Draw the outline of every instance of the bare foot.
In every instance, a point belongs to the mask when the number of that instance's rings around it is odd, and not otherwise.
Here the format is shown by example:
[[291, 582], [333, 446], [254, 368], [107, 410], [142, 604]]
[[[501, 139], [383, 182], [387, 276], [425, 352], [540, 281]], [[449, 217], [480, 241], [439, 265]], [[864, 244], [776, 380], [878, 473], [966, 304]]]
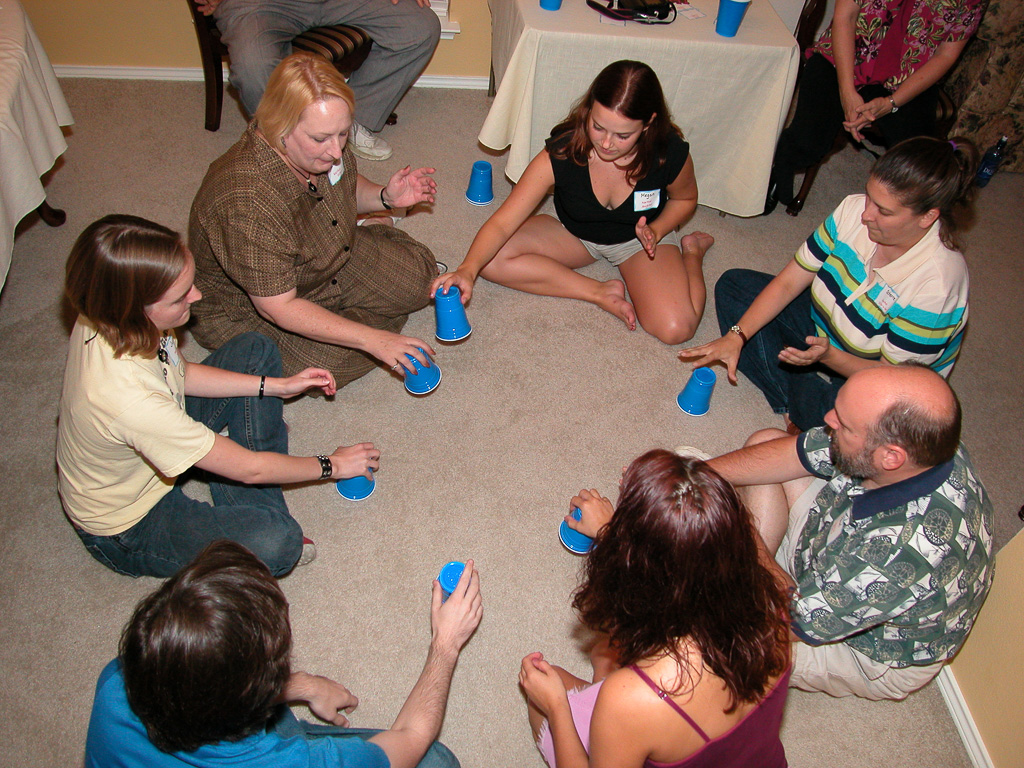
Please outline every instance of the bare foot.
[[681, 241], [683, 256], [691, 254], [696, 256], [701, 259], [711, 247], [715, 241], [713, 236], [704, 232], [696, 231], [684, 236]]
[[630, 331], [634, 331], [636, 327], [636, 314], [632, 305], [625, 297], [625, 285], [621, 280], [614, 279], [601, 283], [600, 293], [593, 303], [622, 320]]

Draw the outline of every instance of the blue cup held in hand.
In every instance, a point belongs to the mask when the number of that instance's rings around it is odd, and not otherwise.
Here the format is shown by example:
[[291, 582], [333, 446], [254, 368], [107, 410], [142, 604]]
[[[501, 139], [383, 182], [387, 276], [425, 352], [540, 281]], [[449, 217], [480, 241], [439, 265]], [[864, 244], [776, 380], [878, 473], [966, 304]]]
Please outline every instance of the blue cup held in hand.
[[[586, 554], [591, 548], [593, 544], [593, 538], [585, 535], [569, 527], [567, 522], [564, 519], [559, 526], [559, 538], [562, 544], [571, 552], [575, 554]], [[581, 510], [576, 506], [571, 514], [574, 520], [579, 521], [582, 516]]]
[[711, 398], [717, 377], [713, 369], [702, 367], [693, 370], [687, 383], [678, 396], [676, 401], [679, 408], [689, 415], [696, 416], [702, 416], [708, 412]]
[[475, 161], [472, 167], [471, 176], [466, 195], [467, 199], [471, 204], [481, 206], [490, 204], [494, 198], [492, 186], [492, 165], [486, 161]]
[[337, 481], [336, 488], [339, 494], [344, 498], [354, 501], [362, 500], [370, 496], [375, 491], [375, 480], [372, 469], [370, 479], [362, 475], [351, 478], [344, 478]]
[[719, 0], [719, 8], [715, 28], [717, 34], [727, 37], [734, 37], [737, 33], [742, 20], [750, 4], [750, 0]]
[[[405, 387], [410, 393], [418, 395], [426, 394], [434, 390], [439, 384], [442, 374], [436, 362], [432, 360], [430, 366], [425, 366], [411, 355], [405, 354], [413, 365], [415, 372], [405, 370]], [[422, 348], [417, 349], [426, 354]]]
[[464, 571], [465, 565], [459, 561], [451, 561], [442, 567], [437, 578], [442, 588], [443, 596], [442, 600], [445, 601], [452, 593], [457, 586], [460, 579]]
[[472, 332], [461, 297], [460, 292], [457, 286], [453, 285], [448, 288], [448, 294], [443, 293], [443, 288], [439, 288], [435, 295], [436, 327], [436, 338], [442, 341], [452, 342], [461, 340], [469, 336]]

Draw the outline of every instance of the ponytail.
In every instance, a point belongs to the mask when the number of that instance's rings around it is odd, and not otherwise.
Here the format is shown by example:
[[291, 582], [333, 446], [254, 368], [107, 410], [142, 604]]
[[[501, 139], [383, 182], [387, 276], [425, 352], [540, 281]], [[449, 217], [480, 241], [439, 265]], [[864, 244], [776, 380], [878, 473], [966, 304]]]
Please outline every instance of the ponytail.
[[936, 208], [939, 212], [940, 237], [944, 245], [955, 250], [963, 250], [962, 231], [971, 224], [973, 214], [974, 179], [980, 156], [977, 148], [968, 138], [956, 137], [949, 141], [923, 136], [905, 140], [894, 146], [875, 162], [870, 175], [894, 194], [902, 203], [919, 215]]

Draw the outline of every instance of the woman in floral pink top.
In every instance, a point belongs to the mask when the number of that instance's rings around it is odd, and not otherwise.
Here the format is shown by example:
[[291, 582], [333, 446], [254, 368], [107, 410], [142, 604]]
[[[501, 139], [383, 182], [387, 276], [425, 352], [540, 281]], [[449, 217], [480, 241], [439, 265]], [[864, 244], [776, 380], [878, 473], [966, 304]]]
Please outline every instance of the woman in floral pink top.
[[793, 174], [819, 162], [829, 151], [841, 126], [859, 141], [862, 129], [873, 124], [889, 146], [909, 137], [934, 134], [938, 81], [951, 69], [980, 22], [984, 0], [837, 0], [832, 23], [808, 53], [793, 120], [782, 134], [775, 155], [765, 211], [768, 215], [780, 201], [788, 205], [793, 199]]

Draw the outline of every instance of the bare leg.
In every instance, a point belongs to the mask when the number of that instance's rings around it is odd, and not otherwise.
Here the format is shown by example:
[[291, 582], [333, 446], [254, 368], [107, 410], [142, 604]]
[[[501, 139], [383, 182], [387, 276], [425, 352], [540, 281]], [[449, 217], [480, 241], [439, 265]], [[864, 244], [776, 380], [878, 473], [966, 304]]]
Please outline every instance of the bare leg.
[[527, 220], [481, 272], [482, 276], [495, 283], [533, 294], [577, 299], [590, 302], [621, 319], [631, 331], [636, 327], [636, 313], [625, 297], [625, 287], [621, 280], [598, 281], [573, 271], [592, 263], [593, 259], [579, 240], [568, 232], [561, 223], [551, 216], [540, 214]]
[[[553, 669], [559, 674], [563, 684], [567, 691], [578, 690], [590, 684], [561, 668], [553, 665]], [[544, 716], [527, 698], [528, 714], [530, 724], [535, 742], [538, 737], [540, 729], [546, 719]]]
[[682, 253], [672, 245], [659, 245], [654, 260], [641, 250], [619, 266], [641, 325], [646, 331], [666, 344], [680, 344], [692, 338], [702, 318], [706, 297], [706, 291], [702, 269], [703, 257], [714, 242], [713, 236], [703, 232], [695, 232], [682, 238]]
[[[789, 510], [813, 479], [806, 477], [780, 484], [740, 487], [738, 491], [742, 499], [754, 518], [757, 528], [769, 551], [774, 555], [778, 550], [786, 533], [789, 521]], [[745, 447], [789, 436], [785, 431], [774, 429], [765, 429], [754, 433], [745, 443]]]

